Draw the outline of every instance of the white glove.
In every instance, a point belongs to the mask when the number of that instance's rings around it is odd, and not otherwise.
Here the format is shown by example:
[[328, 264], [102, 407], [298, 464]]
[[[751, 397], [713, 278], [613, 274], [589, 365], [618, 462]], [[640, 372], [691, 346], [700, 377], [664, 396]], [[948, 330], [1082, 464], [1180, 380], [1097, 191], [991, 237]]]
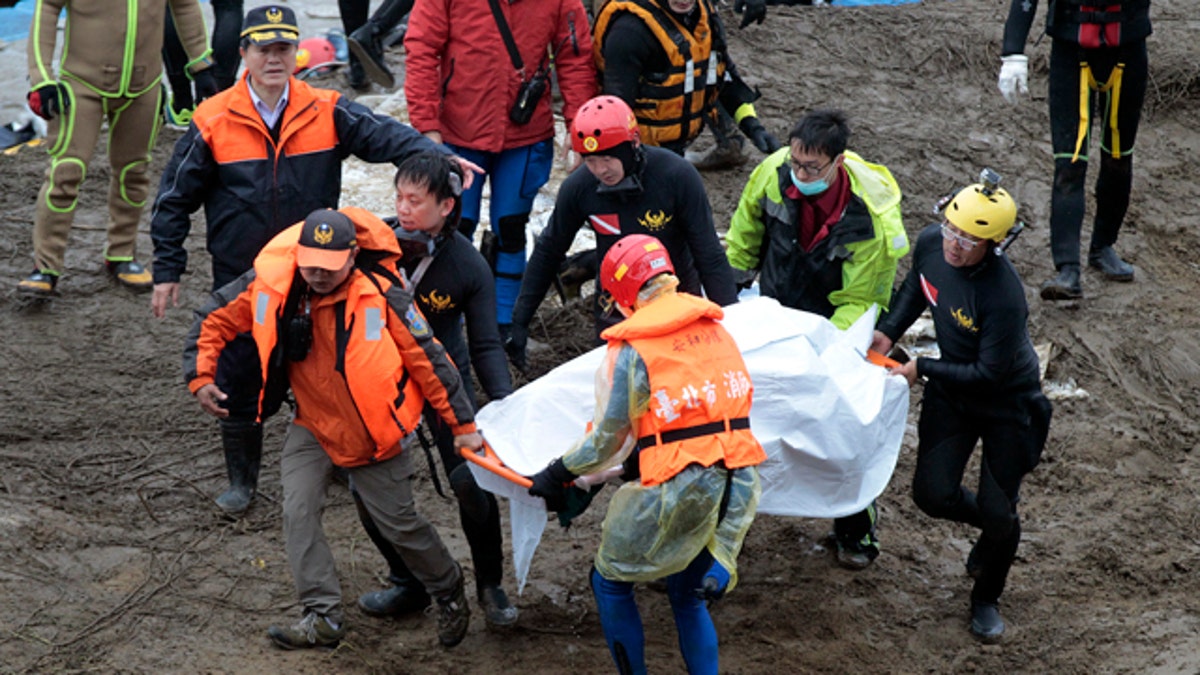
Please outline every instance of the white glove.
[[1016, 103], [1018, 94], [1028, 94], [1027, 80], [1028, 76], [1028, 57], [1022, 54], [1013, 54], [1002, 57], [1002, 63], [998, 80], [998, 87], [1005, 100], [1010, 103]]

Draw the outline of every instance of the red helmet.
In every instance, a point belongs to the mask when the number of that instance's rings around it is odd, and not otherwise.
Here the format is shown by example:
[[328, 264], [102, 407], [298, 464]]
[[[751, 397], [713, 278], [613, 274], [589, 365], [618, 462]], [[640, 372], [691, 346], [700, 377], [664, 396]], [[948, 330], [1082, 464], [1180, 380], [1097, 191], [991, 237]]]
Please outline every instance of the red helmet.
[[647, 281], [660, 274], [671, 273], [675, 271], [668, 252], [658, 239], [648, 235], [634, 234], [619, 239], [607, 252], [600, 266], [600, 281], [603, 288], [610, 293], [617, 304], [626, 307], [633, 307], [638, 294]]
[[311, 37], [300, 41], [297, 48], [295, 73], [305, 70], [331, 63], [336, 61], [336, 51], [331, 41], [324, 37]]
[[588, 100], [581, 106], [572, 122], [570, 133], [573, 149], [582, 155], [609, 149], [624, 142], [640, 139], [637, 121], [630, 107], [620, 98], [609, 95], [603, 95]]

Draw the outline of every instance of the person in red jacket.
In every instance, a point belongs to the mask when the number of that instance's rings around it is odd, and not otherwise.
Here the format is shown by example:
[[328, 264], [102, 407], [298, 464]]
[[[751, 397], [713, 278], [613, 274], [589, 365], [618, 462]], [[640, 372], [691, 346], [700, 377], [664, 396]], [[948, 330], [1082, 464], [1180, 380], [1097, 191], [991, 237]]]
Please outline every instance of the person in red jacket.
[[[597, 84], [587, 17], [580, 0], [432, 0], [414, 5], [405, 39], [406, 59], [405, 93], [413, 127], [484, 169], [491, 187], [489, 223], [497, 242], [493, 268], [496, 279], [497, 319], [506, 337], [526, 264], [526, 227], [536, 192], [548, 180], [554, 156], [554, 124], [547, 75], [551, 58], [564, 103], [562, 113], [568, 126], [579, 107], [596, 93]], [[460, 230], [470, 239], [479, 221], [483, 180], [464, 191]]]
[[664, 244], [649, 235], [635, 234], [620, 239], [608, 251], [601, 264], [600, 283], [626, 319], [600, 334], [609, 344], [600, 373], [606, 385], [598, 390], [594, 428], [576, 446], [533, 477], [529, 494], [545, 498], [548, 509], [562, 512], [566, 507], [566, 488], [577, 476], [601, 471], [625, 463], [627, 482], [612, 497], [590, 579], [606, 641], [620, 673], [645, 673], [644, 636], [633, 585], [665, 577], [683, 656], [689, 673], [718, 673], [717, 635], [705, 602], [708, 592], [736, 584], [736, 559], [755, 514], [761, 490], [756, 466], [766, 459], [765, 451], [751, 432], [749, 419], [753, 386], [735, 339], [719, 324], [724, 311], [713, 302], [676, 290], [679, 282]]
[[321, 524], [325, 489], [336, 467], [341, 467], [377, 526], [438, 603], [438, 640], [447, 647], [459, 644], [469, 629], [469, 613], [462, 572], [433, 527], [415, 510], [410, 482], [412, 463], [401, 444], [412, 437], [427, 402], [453, 431], [455, 447], [480, 448], [483, 442], [475, 427], [472, 401], [453, 363], [414, 304], [412, 294], [397, 274], [400, 249], [391, 229], [377, 217], [359, 208], [320, 209], [272, 239], [256, 258], [253, 269], [213, 294], [209, 303], [198, 312], [189, 336], [184, 358], [188, 384], [204, 411], [220, 418], [230, 414], [219, 402], [227, 396], [216, 384], [218, 355], [238, 334], [251, 333], [258, 353], [264, 385], [259, 391], [260, 410], [290, 386], [296, 406], [281, 455], [285, 548], [305, 616], [294, 626], [272, 626], [267, 633], [276, 644], [287, 649], [334, 645], [344, 636], [345, 627], [335, 563]]

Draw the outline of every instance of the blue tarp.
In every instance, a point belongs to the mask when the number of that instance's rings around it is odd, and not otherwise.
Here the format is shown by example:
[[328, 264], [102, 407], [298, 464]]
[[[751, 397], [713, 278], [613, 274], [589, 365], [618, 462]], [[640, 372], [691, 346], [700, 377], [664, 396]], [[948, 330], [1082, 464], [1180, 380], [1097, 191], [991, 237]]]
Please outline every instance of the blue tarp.
[[914, 4], [921, 0], [833, 0], [832, 4], [836, 7], [853, 7], [883, 5], [891, 5]]
[[33, 16], [35, 0], [21, 0], [12, 8], [0, 8], [0, 40], [9, 41], [24, 39], [27, 35]]

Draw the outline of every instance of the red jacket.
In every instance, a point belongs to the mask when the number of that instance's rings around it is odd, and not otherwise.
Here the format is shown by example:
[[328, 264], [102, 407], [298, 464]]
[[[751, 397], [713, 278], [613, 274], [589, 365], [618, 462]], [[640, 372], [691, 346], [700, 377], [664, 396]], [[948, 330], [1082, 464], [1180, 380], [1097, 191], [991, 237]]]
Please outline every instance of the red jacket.
[[[439, 131], [445, 143], [491, 153], [536, 143], [555, 135], [549, 87], [539, 102], [530, 123], [516, 126], [508, 117], [523, 81], [515, 69], [487, 0], [422, 0], [413, 7], [405, 40], [406, 58], [405, 92], [412, 126], [422, 133]], [[564, 98], [563, 115], [569, 125], [580, 105], [598, 93], [588, 20], [580, 0], [498, 0], [517, 45], [527, 74], [532, 75], [552, 47], [559, 88]]]

